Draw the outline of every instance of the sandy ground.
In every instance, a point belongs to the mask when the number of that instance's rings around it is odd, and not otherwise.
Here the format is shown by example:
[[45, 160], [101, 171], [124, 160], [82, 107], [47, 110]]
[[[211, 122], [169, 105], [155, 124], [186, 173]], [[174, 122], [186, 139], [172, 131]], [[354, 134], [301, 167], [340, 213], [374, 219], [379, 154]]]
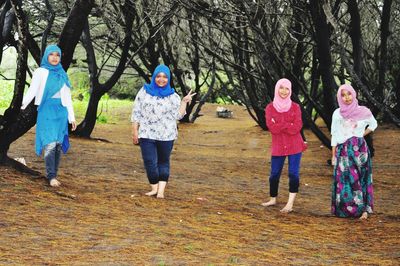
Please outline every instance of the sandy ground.
[[[59, 176], [63, 186], [57, 189], [49, 187], [43, 178], [36, 179], [0, 166], [0, 265], [400, 265], [400, 217], [399, 213], [400, 131], [390, 126], [380, 126], [375, 134], [376, 157], [374, 161], [375, 214], [366, 221], [336, 218], [330, 215], [330, 191], [332, 168], [325, 164], [331, 153], [309, 132], [305, 131], [310, 148], [303, 155], [301, 173], [301, 187], [293, 212], [287, 215], [278, 212], [286, 202], [288, 191], [287, 170], [282, 174], [278, 206], [264, 208], [259, 204], [268, 199], [268, 183], [270, 134], [259, 129], [242, 107], [229, 106], [234, 112], [234, 119], [222, 119], [215, 116], [216, 105], [206, 105], [203, 111], [204, 115], [193, 124], [179, 126], [179, 138], [173, 150], [171, 176], [164, 200], [143, 196], [149, 188], [142, 163], [139, 147], [132, 145], [128, 109], [113, 110], [120, 119], [114, 124], [97, 125], [92, 137], [105, 138], [111, 143], [71, 138], [71, 151], [62, 158]], [[10, 157], [24, 157], [29, 167], [45, 173], [43, 160], [35, 156], [33, 146], [34, 128], [10, 147]]]

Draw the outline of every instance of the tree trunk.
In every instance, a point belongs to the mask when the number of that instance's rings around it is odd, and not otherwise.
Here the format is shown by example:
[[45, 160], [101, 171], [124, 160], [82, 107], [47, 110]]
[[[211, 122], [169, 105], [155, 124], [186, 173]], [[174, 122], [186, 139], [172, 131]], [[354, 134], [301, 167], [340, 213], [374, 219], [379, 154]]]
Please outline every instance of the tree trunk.
[[357, 75], [362, 76], [362, 72], [363, 66], [362, 64], [363, 60], [363, 56], [362, 52], [363, 52], [362, 42], [361, 21], [359, 12], [358, 8], [358, 4], [356, 0], [349, 0], [348, 3], [348, 10], [351, 16], [350, 27], [350, 35], [352, 43], [353, 49], [353, 59], [354, 71], [355, 71]]
[[[4, 45], [6, 44], [11, 35], [11, 33], [15, 16], [14, 17], [13, 11], [11, 7], [10, 1], [2, 1], [0, 6], [2, 7], [0, 15], [0, 27], [1, 31], [0, 38], [0, 46], [3, 50]], [[0, 53], [0, 64], [2, 61], [2, 57], [3, 53], [1, 51]]]
[[[303, 124], [305, 124], [310, 127], [311, 130], [323, 144], [326, 147], [330, 149], [331, 147], [331, 145], [330, 138], [327, 137], [315, 123], [311, 118], [311, 116], [306, 115], [305, 109], [304, 108], [302, 104], [300, 104], [300, 101], [297, 95], [293, 95], [293, 98], [294, 102], [299, 103], [302, 113], [302, 118]], [[304, 135], [303, 138], [305, 140]]]
[[1, 159], [0, 164], [4, 164], [7, 163], [7, 153], [12, 142], [13, 142], [23, 135], [32, 127], [36, 124], [37, 112], [37, 108], [32, 101], [24, 111], [20, 112], [16, 119], [16, 121], [10, 125], [7, 125], [7, 127], [1, 127], [0, 132], [0, 155]]
[[11, 1], [12, 6], [16, 13], [18, 33], [19, 36], [17, 49], [18, 53], [16, 76], [16, 80], [14, 86], [14, 93], [12, 101], [2, 117], [0, 121], [0, 156], [4, 163], [11, 142], [15, 140], [15, 136], [25, 133], [20, 131], [22, 127], [14, 126], [18, 121], [18, 116], [20, 112], [25, 84], [27, 67], [27, 59], [28, 55], [26, 41], [28, 27], [27, 18], [16, 0]]
[[397, 103], [394, 111], [396, 116], [399, 117], [400, 117], [400, 70], [399, 72], [396, 80], [395, 89], [395, 93], [397, 101], [396, 101]]
[[[319, 70], [322, 78], [323, 90], [324, 112], [328, 114], [332, 114], [336, 108], [336, 92], [338, 87], [335, 81], [333, 73], [333, 66], [331, 56], [331, 47], [330, 43], [331, 29], [329, 25], [321, 3], [317, 0], [311, 0], [309, 5], [314, 26], [315, 34], [315, 39], [317, 48], [319, 63]], [[328, 117], [326, 123], [330, 131], [331, 123], [331, 117]]]
[[375, 96], [379, 102], [384, 103], [384, 91], [386, 87], [385, 76], [386, 78], [387, 64], [387, 45], [390, 34], [389, 25], [390, 27], [391, 10], [392, 0], [384, 0], [384, 2], [381, 19], [381, 33], [380, 37], [381, 39], [380, 48], [379, 73], [379, 80], [378, 87], [376, 90]]
[[95, 126], [97, 115], [98, 104], [102, 96], [110, 90], [116, 83], [125, 70], [127, 61], [128, 61], [129, 50], [132, 40], [131, 36], [132, 34], [133, 16], [132, 10], [134, 6], [132, 1], [126, 1], [124, 6], [121, 8], [125, 18], [125, 33], [124, 44], [119, 63], [116, 69], [109, 79], [104, 84], [100, 84], [99, 79], [99, 74], [97, 69], [96, 60], [89, 29], [89, 25], [87, 19], [84, 22], [83, 28], [84, 30], [82, 37], [87, 54], [90, 74], [91, 86], [91, 92], [87, 109], [84, 120], [79, 124], [77, 128], [72, 134], [82, 137], [89, 138]]
[[208, 97], [209, 97], [213, 90], [215, 84], [216, 78], [216, 71], [215, 60], [213, 60], [212, 67], [212, 73], [211, 82], [208, 89], [206, 94], [201, 98], [195, 111], [193, 114], [191, 119], [190, 122], [192, 123], [201, 115], [199, 115], [201, 108], [205, 103]]
[[92, 92], [90, 95], [89, 101], [86, 112], [84, 120], [78, 125], [76, 130], [71, 134], [86, 138], [90, 138], [92, 132], [95, 126], [97, 117], [97, 111], [99, 103], [100, 100], [103, 95], [98, 88], [98, 87], [94, 88], [93, 88]]
[[95, 2], [94, 0], [76, 0], [69, 14], [68, 19], [64, 25], [63, 29], [58, 42], [58, 45], [62, 51], [62, 64], [64, 69], [67, 70], [72, 62], [73, 56], [76, 46], [78, 43], [84, 27], [87, 18]]

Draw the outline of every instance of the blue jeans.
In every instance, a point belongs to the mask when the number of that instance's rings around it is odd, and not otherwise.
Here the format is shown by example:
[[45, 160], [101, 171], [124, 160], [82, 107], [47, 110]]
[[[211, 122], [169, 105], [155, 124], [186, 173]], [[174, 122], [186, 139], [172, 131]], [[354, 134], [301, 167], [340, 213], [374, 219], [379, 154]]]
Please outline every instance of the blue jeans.
[[172, 151], [174, 141], [161, 141], [143, 138], [141, 138], [139, 142], [140, 144], [142, 156], [148, 179], [150, 184], [156, 184], [160, 181], [166, 181], [167, 183], [170, 173], [170, 155]]
[[[271, 173], [269, 178], [270, 188], [270, 196], [275, 198], [278, 194], [279, 181], [281, 174], [286, 157], [286, 156], [271, 156]], [[289, 192], [293, 193], [297, 193], [299, 188], [299, 174], [300, 164], [302, 153], [299, 153], [287, 156], [289, 161], [288, 167], [289, 175]]]
[[60, 162], [61, 152], [61, 143], [55, 142], [54, 142], [47, 144], [44, 148], [44, 157], [46, 168], [46, 176], [49, 181], [57, 176], [58, 168]]

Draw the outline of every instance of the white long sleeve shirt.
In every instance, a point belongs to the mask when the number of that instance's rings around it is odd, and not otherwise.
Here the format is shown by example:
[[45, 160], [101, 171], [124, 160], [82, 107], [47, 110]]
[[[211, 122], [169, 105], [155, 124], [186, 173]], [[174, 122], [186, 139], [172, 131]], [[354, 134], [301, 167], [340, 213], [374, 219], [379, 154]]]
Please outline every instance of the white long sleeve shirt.
[[331, 146], [336, 146], [343, 143], [348, 139], [352, 137], [363, 137], [365, 132], [366, 126], [373, 131], [377, 128], [377, 123], [376, 119], [372, 116], [367, 119], [356, 121], [351, 120], [343, 118], [340, 113], [340, 109], [339, 108], [334, 111], [332, 118], [331, 133], [332, 136], [331, 141]]
[[[42, 99], [45, 86], [49, 72], [47, 69], [39, 67], [34, 71], [31, 82], [30, 86], [27, 92], [24, 96], [22, 104], [21, 109], [25, 109], [29, 105], [31, 101], [35, 98], [34, 105], [40, 105]], [[68, 119], [69, 123], [75, 122], [75, 117], [72, 104], [71, 91], [69, 87], [64, 84], [60, 91], [55, 96], [55, 98], [61, 98], [61, 102], [63, 106], [67, 108], [68, 114]]]

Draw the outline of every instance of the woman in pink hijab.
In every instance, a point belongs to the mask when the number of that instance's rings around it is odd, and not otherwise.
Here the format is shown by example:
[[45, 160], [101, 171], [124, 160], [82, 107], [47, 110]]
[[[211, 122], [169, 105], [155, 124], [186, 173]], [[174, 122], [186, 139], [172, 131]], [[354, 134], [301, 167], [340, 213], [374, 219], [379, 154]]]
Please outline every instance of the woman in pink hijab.
[[299, 176], [300, 164], [302, 153], [305, 149], [305, 144], [300, 133], [302, 126], [302, 119], [300, 106], [292, 101], [290, 97], [292, 92], [291, 83], [288, 79], [282, 78], [276, 83], [275, 90], [275, 94], [273, 102], [267, 105], [265, 112], [266, 123], [272, 137], [271, 154], [271, 171], [269, 179], [270, 189], [270, 201], [261, 204], [264, 206], [271, 206], [277, 204], [278, 189], [280, 177], [286, 157], [288, 157], [289, 183], [289, 198], [286, 206], [280, 212], [287, 213], [292, 211], [295, 198], [298, 192], [299, 186]]
[[355, 91], [352, 86], [348, 84], [340, 85], [337, 95], [339, 108], [334, 111], [332, 118], [331, 132], [332, 160], [334, 167], [331, 210], [333, 214], [339, 217], [360, 217], [360, 219], [367, 219], [369, 213], [373, 213], [373, 197], [372, 174], [372, 168], [370, 152], [364, 137], [369, 134], [377, 128], [377, 122], [369, 109], [363, 106], [359, 106]]

